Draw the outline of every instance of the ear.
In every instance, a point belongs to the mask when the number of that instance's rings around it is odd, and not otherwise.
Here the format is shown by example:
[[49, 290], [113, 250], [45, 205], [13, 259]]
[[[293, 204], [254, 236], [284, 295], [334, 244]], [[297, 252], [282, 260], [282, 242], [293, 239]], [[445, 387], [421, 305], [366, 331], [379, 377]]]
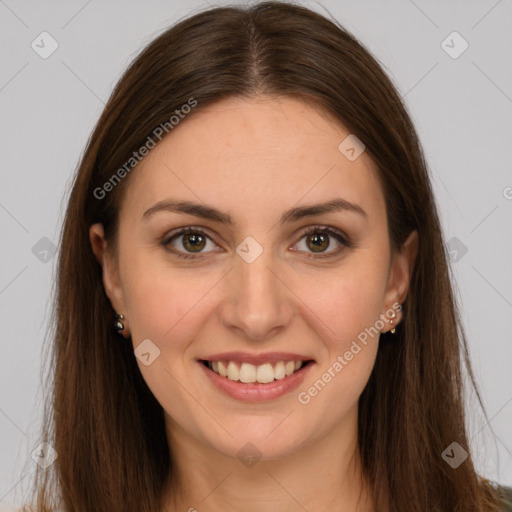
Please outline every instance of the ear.
[[[388, 285], [386, 292], [385, 305], [387, 310], [396, 302], [402, 304], [405, 300], [408, 292], [413, 271], [417, 255], [419, 243], [419, 239], [417, 230], [413, 230], [410, 234], [400, 250], [393, 255], [389, 274]], [[394, 325], [398, 324], [401, 320], [402, 311], [397, 311]], [[393, 326], [389, 326], [390, 330]]]
[[104, 288], [107, 296], [116, 312], [122, 314], [126, 311], [124, 296], [120, 282], [118, 268], [113, 256], [107, 249], [107, 242], [104, 237], [104, 229], [102, 223], [92, 224], [89, 230], [89, 236], [93, 252], [96, 258], [102, 267], [102, 279]]

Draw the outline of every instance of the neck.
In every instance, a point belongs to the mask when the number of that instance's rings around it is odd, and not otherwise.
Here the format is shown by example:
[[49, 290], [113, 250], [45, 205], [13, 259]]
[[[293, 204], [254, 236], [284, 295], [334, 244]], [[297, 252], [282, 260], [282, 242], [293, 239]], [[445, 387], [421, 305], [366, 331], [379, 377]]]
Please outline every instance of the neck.
[[229, 457], [191, 435], [168, 417], [167, 426], [173, 461], [173, 482], [168, 485], [165, 494], [166, 512], [206, 512], [222, 510], [243, 510], [247, 512], [295, 512], [306, 510], [310, 512], [374, 512], [368, 487], [363, 476], [357, 442], [357, 410], [350, 419], [335, 431], [297, 449], [285, 456], [270, 460], [263, 458], [252, 464], [245, 464], [237, 458]]

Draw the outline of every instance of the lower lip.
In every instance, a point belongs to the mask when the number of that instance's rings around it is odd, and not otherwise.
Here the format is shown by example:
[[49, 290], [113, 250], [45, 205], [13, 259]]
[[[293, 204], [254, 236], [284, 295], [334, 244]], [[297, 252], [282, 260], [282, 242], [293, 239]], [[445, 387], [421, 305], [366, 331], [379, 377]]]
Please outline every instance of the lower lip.
[[315, 364], [311, 362], [292, 374], [283, 378], [266, 384], [258, 383], [242, 383], [237, 381], [233, 381], [227, 378], [219, 375], [199, 361], [198, 364], [200, 365], [207, 376], [216, 387], [232, 398], [247, 402], [259, 402], [266, 401], [278, 398], [296, 389], [304, 380], [310, 368]]

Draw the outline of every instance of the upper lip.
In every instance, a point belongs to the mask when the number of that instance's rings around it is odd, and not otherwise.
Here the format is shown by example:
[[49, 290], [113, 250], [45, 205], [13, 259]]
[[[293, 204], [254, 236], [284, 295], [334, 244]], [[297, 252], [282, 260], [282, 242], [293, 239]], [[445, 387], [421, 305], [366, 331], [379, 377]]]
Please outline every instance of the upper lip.
[[232, 352], [226, 352], [204, 357], [204, 358], [199, 359], [205, 361], [231, 361], [243, 363], [243, 362], [255, 365], [260, 365], [268, 362], [271, 363], [279, 361], [306, 361], [313, 360], [311, 356], [306, 356], [294, 353], [284, 352], [272, 352], [255, 354], [246, 352], [236, 351]]

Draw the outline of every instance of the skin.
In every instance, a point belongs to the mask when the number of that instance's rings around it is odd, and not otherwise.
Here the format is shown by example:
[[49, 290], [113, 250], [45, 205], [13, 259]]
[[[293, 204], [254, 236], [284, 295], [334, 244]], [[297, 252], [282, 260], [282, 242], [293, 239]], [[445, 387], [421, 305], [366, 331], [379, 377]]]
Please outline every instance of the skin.
[[[357, 403], [372, 371], [378, 349], [378, 334], [306, 405], [299, 402], [297, 394], [308, 389], [349, 348], [358, 335], [406, 297], [418, 246], [417, 232], [411, 233], [401, 252], [391, 253], [384, 198], [374, 162], [366, 152], [351, 162], [337, 148], [350, 132], [315, 103], [297, 98], [260, 96], [249, 99], [229, 98], [187, 116], [133, 171], [121, 205], [118, 252], [110, 254], [101, 223], [90, 227], [90, 238], [94, 254], [103, 268], [103, 284], [114, 309], [125, 316], [125, 335], [130, 334], [134, 349], [147, 338], [160, 349], [160, 355], [148, 367], [137, 360], [145, 381], [165, 411], [167, 433], [177, 476], [178, 492], [166, 495], [167, 511], [216, 511], [221, 510], [270, 511], [374, 511], [361, 471], [357, 442]], [[232, 349], [253, 352], [286, 351], [312, 356], [316, 362], [301, 388], [268, 402], [246, 403], [225, 396], [208, 381], [196, 359]], [[187, 214], [163, 211], [141, 221], [142, 213], [159, 201], [169, 198], [202, 202], [228, 213], [235, 223], [231, 226]], [[368, 217], [349, 211], [329, 212], [282, 225], [277, 220], [290, 207], [320, 203], [340, 197], [360, 206]], [[345, 233], [354, 245], [322, 260], [318, 254], [334, 254], [342, 244], [329, 234], [329, 246], [319, 253], [303, 229], [312, 225], [331, 226]], [[199, 228], [210, 237], [197, 253], [181, 234], [169, 245], [183, 254], [195, 254], [197, 259], [181, 259], [159, 243], [172, 232], [187, 225]], [[240, 257], [235, 249], [249, 235], [261, 245], [263, 253], [251, 264]], [[258, 448], [262, 458], [252, 467], [245, 467], [236, 454], [249, 441]], [[398, 310], [394, 326], [403, 318]], [[386, 321], [382, 332], [394, 327]]]

